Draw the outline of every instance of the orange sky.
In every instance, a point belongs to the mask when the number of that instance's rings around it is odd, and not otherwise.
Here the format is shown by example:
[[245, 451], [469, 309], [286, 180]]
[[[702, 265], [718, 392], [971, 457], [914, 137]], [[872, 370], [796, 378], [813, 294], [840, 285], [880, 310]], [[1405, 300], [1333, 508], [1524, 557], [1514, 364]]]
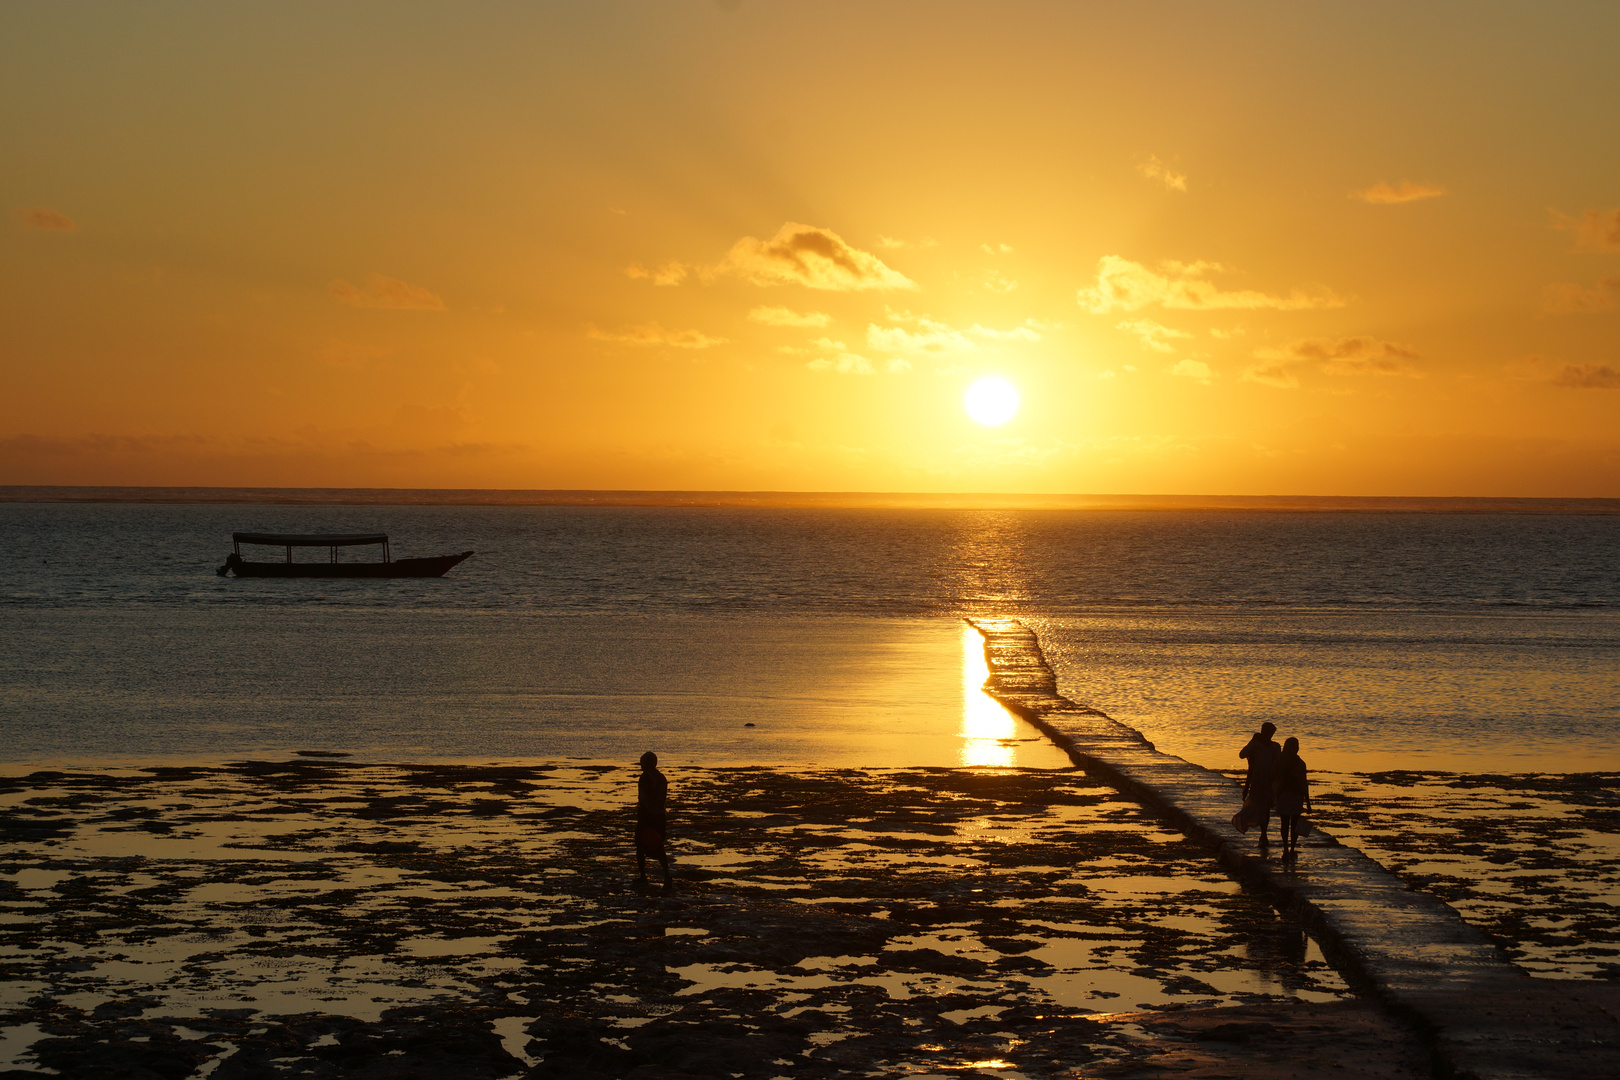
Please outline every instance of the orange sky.
[[[1610, 4], [717, 3], [11, 5], [0, 45], [0, 484], [100, 484], [1569, 496], [1620, 496], [1620, 63], [1620, 7]], [[961, 407], [967, 385], [993, 373], [1019, 387], [1022, 410], [999, 427], [977, 425]]]

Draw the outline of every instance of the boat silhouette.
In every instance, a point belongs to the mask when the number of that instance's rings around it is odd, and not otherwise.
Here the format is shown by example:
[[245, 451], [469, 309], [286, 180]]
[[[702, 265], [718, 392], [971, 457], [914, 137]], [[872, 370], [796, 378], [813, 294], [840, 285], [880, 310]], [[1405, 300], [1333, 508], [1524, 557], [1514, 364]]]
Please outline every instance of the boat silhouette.
[[[220, 576], [292, 578], [406, 578], [439, 577], [474, 553], [470, 551], [452, 555], [392, 560], [388, 534], [279, 534], [235, 532], [233, 536], [234, 550], [216, 572]], [[378, 562], [339, 562], [339, 548], [378, 545], [382, 547], [382, 560]], [[244, 544], [285, 548], [284, 561], [250, 561], [242, 557], [241, 549]], [[294, 562], [294, 548], [329, 548], [329, 560], [322, 562]]]

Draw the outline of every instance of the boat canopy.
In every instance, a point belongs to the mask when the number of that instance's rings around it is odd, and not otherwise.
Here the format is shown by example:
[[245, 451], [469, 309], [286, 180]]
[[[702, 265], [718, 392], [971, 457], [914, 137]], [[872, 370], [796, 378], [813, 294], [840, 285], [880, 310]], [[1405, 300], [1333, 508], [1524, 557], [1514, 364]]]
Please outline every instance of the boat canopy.
[[286, 547], [332, 547], [388, 544], [388, 534], [272, 534], [237, 532], [232, 535], [236, 544], [255, 544]]

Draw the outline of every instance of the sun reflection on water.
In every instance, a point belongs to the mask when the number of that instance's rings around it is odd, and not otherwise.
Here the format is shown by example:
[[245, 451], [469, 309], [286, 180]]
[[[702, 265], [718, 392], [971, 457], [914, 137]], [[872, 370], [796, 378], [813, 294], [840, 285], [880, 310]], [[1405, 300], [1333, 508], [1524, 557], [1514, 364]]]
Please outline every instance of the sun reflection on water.
[[1013, 741], [1017, 736], [1016, 719], [981, 689], [989, 675], [984, 653], [983, 638], [973, 627], [964, 624], [962, 628], [962, 715], [960, 763], [968, 767], [1013, 767], [1016, 763], [1016, 747]]

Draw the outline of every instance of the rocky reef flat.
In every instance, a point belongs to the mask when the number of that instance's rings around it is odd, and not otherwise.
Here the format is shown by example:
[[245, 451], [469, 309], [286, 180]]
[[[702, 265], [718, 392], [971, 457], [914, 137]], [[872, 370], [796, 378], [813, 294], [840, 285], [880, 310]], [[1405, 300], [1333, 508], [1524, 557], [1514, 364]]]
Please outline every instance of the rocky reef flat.
[[1303, 928], [1221, 872], [1199, 848], [1081, 770], [897, 770], [670, 769], [675, 888], [637, 885], [629, 840], [636, 770], [607, 764], [386, 765], [310, 757], [220, 765], [33, 772], [0, 779], [6, 852], [0, 864], [0, 944], [5, 964], [1, 1065], [82, 1077], [553, 1077], [1112, 1076], [1230, 1074], [1235, 1060], [1260, 1077], [1275, 1058], [1293, 1075], [1423, 1075], [1428, 1059], [1411, 1033], [1356, 998]]

